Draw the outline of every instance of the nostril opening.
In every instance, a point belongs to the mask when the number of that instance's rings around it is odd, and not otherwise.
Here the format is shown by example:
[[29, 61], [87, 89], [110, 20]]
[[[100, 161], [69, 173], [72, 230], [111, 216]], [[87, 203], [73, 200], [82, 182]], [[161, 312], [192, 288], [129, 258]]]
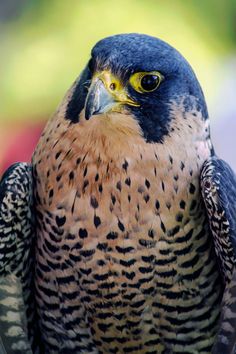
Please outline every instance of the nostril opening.
[[113, 92], [116, 88], [116, 84], [115, 83], [112, 83], [110, 84], [110, 88]]

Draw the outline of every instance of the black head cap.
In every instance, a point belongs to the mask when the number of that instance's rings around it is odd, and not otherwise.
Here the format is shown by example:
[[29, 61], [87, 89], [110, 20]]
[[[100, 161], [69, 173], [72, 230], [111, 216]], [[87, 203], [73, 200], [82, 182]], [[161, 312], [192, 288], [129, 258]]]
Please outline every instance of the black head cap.
[[[136, 101], [140, 103], [140, 107], [128, 107], [139, 122], [145, 138], [150, 142], [161, 142], [164, 136], [168, 134], [170, 122], [172, 118], [171, 111], [172, 104], [183, 104], [185, 111], [195, 110], [200, 111], [204, 120], [208, 117], [204, 96], [198, 81], [191, 67], [181, 54], [175, 49], [160, 39], [150, 36], [142, 34], [130, 33], [132, 34], [121, 34], [105, 38], [98, 42], [92, 50], [92, 56], [88, 66], [86, 68], [78, 85], [81, 89], [83, 82], [80, 81], [85, 81], [92, 77], [94, 71], [108, 69], [120, 77], [127, 86], [130, 94]], [[128, 83], [129, 76], [138, 71], [158, 71], [165, 77], [159, 88], [153, 92], [142, 94], [135, 91]], [[68, 109], [68, 118], [73, 120], [76, 112], [78, 121], [78, 112], [74, 108], [74, 113]], [[83, 103], [79, 102], [80, 110], [84, 103], [86, 97], [86, 93], [82, 94], [80, 92]], [[76, 107], [75, 102], [70, 102], [71, 107]], [[76, 94], [77, 105], [80, 98]], [[74, 94], [71, 99], [74, 100]], [[71, 118], [70, 118], [71, 112], [73, 113]]]

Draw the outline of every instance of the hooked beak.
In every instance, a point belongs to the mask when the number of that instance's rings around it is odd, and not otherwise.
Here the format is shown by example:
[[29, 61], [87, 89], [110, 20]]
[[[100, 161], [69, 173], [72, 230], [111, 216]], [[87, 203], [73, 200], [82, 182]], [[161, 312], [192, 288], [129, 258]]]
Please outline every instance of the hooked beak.
[[93, 83], [92, 82], [92, 86], [90, 89], [86, 100], [85, 107], [85, 117], [87, 120], [93, 115], [95, 115], [108, 112], [114, 105], [116, 101], [115, 100], [109, 92], [108, 92], [103, 83], [102, 80], [98, 79]]
[[85, 119], [89, 120], [91, 116], [105, 113], [113, 111], [117, 112], [121, 112], [124, 105], [139, 106], [139, 104], [129, 97], [128, 93], [119, 80], [115, 77], [109, 72], [102, 72], [95, 76], [93, 80], [89, 89], [85, 104]]

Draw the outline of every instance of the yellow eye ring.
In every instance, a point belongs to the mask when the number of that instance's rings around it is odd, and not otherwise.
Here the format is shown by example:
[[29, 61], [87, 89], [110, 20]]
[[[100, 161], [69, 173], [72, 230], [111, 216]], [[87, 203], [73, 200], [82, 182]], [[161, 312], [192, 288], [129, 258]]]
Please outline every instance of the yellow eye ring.
[[138, 92], [141, 93], [146, 93], [155, 91], [163, 80], [165, 78], [157, 71], [153, 71], [151, 72], [139, 72], [135, 73], [130, 77], [129, 82], [134, 89]]

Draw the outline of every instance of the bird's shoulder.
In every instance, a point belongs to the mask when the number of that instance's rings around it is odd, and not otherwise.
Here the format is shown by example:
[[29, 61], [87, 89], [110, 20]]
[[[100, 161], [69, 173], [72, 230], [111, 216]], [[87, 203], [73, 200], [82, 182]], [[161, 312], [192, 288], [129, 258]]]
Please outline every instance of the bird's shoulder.
[[226, 279], [230, 279], [235, 262], [236, 250], [236, 175], [229, 165], [224, 161], [216, 156], [213, 156], [206, 160], [202, 169], [200, 178], [202, 194], [205, 204], [215, 244], [216, 252], [219, 259], [221, 268]]
[[[7, 169], [5, 173], [4, 173], [0, 182], [0, 242], [1, 246], [0, 251], [0, 274], [4, 275], [5, 273], [12, 272], [16, 272], [16, 276], [22, 266], [16, 261], [23, 257], [25, 247], [29, 247], [28, 241], [31, 239], [32, 201], [32, 197], [33, 191], [32, 182], [31, 165], [26, 163], [15, 163]], [[21, 258], [19, 252], [22, 252]]]

